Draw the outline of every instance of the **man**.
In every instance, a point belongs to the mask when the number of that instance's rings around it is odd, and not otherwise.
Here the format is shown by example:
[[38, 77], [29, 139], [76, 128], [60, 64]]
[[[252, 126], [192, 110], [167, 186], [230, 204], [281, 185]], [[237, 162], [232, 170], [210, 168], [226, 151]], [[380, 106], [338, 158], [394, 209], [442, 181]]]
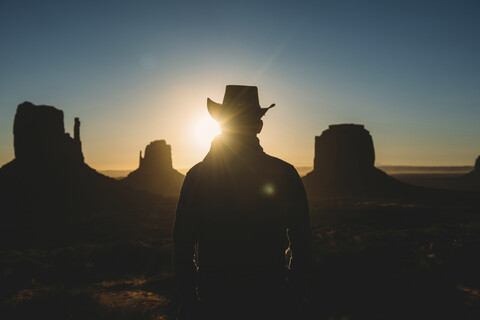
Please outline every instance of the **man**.
[[[215, 138], [206, 157], [188, 172], [183, 185], [177, 209], [173, 233], [174, 243], [174, 266], [178, 282], [181, 302], [179, 319], [281, 319], [290, 316], [293, 307], [305, 296], [305, 273], [309, 263], [311, 247], [311, 231], [308, 204], [302, 182], [292, 165], [264, 153], [256, 136], [262, 129], [263, 123], [261, 119], [269, 108], [260, 108], [257, 87], [228, 85], [221, 105], [207, 98], [207, 105], [210, 115], [221, 124], [222, 134]], [[287, 247], [292, 260], [286, 260]]]

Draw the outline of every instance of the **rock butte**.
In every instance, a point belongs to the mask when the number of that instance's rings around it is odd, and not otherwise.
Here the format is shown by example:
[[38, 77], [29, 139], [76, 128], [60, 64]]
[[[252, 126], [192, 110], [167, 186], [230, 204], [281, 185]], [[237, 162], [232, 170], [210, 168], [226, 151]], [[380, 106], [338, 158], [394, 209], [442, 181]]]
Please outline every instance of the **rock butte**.
[[374, 167], [375, 155], [372, 137], [363, 125], [353, 124], [338, 124], [332, 125], [319, 136], [315, 136], [315, 148], [314, 169], [303, 178], [304, 183], [309, 196], [318, 197], [333, 196], [372, 197], [389, 195], [405, 190], [408, 186]]
[[179, 193], [185, 176], [174, 169], [172, 163], [172, 155], [171, 146], [167, 144], [165, 140], [155, 140], [145, 147], [145, 155], [143, 158], [140, 150], [139, 164], [139, 168], [128, 175], [122, 182], [136, 189], [167, 196], [172, 196], [180, 194]]
[[374, 168], [375, 155], [372, 138], [367, 130], [365, 130], [363, 125], [349, 124], [343, 124], [339, 125], [330, 125], [328, 130], [324, 131], [321, 136], [315, 136], [315, 147], [314, 172], [320, 172], [331, 175], [354, 175]]
[[[31, 215], [37, 212], [43, 212], [50, 217], [63, 216], [66, 212], [79, 211], [81, 206], [98, 205], [106, 201], [105, 199], [117, 199], [116, 193], [118, 184], [115, 180], [98, 173], [84, 162], [80, 137], [80, 120], [76, 118], [74, 124], [74, 138], [65, 132], [63, 111], [51, 106], [35, 105], [29, 102], [25, 102], [17, 106], [13, 129], [15, 158], [0, 168], [0, 193], [2, 197], [3, 207], [9, 216], [15, 216], [20, 219], [23, 214]], [[56, 220], [49, 223], [57, 223]]]
[[69, 134], [65, 132], [63, 111], [57, 109], [51, 106], [37, 106], [29, 102], [24, 102], [18, 106], [14, 121], [14, 140], [15, 160], [25, 164], [36, 165], [59, 166], [79, 166], [83, 164], [84, 160], [80, 138], [80, 122], [78, 118], [75, 118], [74, 135], [72, 139]]
[[475, 166], [473, 170], [470, 172], [454, 180], [457, 183], [451, 186], [454, 188], [457, 189], [480, 191], [480, 156], [478, 156], [475, 162]]

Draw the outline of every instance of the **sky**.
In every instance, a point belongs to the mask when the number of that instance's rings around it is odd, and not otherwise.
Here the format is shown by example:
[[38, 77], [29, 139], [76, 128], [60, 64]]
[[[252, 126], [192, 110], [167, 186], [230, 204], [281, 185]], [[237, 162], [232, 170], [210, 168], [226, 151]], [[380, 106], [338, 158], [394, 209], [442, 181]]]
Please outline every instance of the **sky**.
[[17, 105], [24, 101], [54, 106], [64, 111], [66, 131], [73, 134], [73, 118], [81, 119], [81, 136], [85, 161], [97, 170], [135, 169], [138, 165], [138, 154], [150, 141], [164, 139], [172, 146], [174, 168], [188, 168], [203, 159], [216, 132], [206, 108], [206, 98], [222, 103], [226, 84], [258, 85], [260, 102], [263, 107], [276, 104], [264, 117], [264, 128], [259, 137], [265, 152], [299, 166], [313, 166], [314, 139], [331, 124], [348, 123], [363, 124], [373, 137], [377, 165], [472, 165], [480, 151], [480, 3], [476, 1], [214, 1], [69, 1], [44, 1], [0, 0], [0, 166], [13, 159], [13, 121]]

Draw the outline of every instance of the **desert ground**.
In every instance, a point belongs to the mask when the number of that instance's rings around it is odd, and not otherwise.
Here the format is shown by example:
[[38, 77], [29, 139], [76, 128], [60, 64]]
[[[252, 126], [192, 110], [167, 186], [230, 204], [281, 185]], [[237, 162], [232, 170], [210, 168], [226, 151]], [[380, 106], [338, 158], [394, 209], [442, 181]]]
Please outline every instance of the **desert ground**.
[[[480, 315], [480, 262], [477, 257], [480, 247], [480, 208], [476, 202], [460, 203], [446, 201], [369, 200], [337, 198], [310, 201], [310, 205], [314, 242], [313, 263], [308, 284], [309, 298], [298, 319], [477, 319]], [[177, 198], [152, 197], [151, 201], [133, 202], [130, 207], [123, 206], [116, 209], [100, 208], [94, 215], [97, 219], [79, 209], [71, 209], [62, 223], [63, 228], [53, 228], [51, 223], [43, 217], [30, 217], [28, 225], [22, 218], [1, 224], [1, 311], [3, 319], [24, 319], [43, 314], [52, 319], [175, 319], [178, 301], [171, 261], [172, 240], [171, 232]], [[425, 180], [424, 176], [410, 176], [409, 179]]]

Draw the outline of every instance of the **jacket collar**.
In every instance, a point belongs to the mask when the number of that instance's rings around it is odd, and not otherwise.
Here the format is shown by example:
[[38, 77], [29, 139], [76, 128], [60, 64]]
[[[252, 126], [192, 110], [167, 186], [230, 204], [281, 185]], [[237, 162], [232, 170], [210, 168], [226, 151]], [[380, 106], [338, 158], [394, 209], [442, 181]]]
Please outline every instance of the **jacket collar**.
[[250, 136], [238, 134], [221, 134], [212, 141], [210, 150], [206, 156], [204, 160], [210, 160], [216, 158], [220, 158], [227, 159], [236, 158], [240, 157], [244, 159], [260, 154], [263, 154], [263, 149], [260, 145], [259, 140], [256, 136]]

